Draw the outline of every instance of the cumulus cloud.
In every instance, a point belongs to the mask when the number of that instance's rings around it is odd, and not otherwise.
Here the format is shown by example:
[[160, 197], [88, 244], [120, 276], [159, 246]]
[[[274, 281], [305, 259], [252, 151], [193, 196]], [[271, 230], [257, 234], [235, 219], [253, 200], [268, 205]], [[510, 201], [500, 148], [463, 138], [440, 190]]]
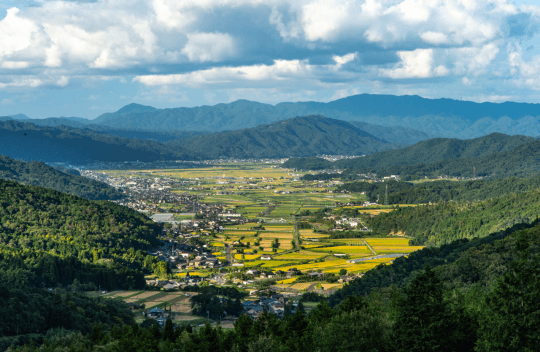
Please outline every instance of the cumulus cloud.
[[187, 34], [188, 42], [181, 52], [183, 54], [192, 62], [218, 62], [232, 57], [236, 54], [236, 49], [234, 41], [230, 35], [221, 33], [190, 33], [192, 34]]
[[434, 76], [442, 76], [448, 74], [448, 69], [441, 65], [437, 66], [434, 71], [432, 68], [433, 64], [433, 49], [418, 49], [416, 50], [407, 52], [405, 51], [398, 52], [398, 56], [401, 58], [401, 62], [395, 66], [398, 67], [391, 69], [381, 69], [381, 75], [395, 79], [420, 78], [428, 78]]
[[9, 9], [0, 23], [0, 89], [51, 86], [71, 88], [75, 77], [80, 80], [110, 78], [140, 83], [147, 87], [181, 86], [208, 89], [245, 89], [263, 87], [269, 89], [291, 87], [334, 87], [336, 96], [359, 90], [345, 86], [369, 82], [374, 85], [413, 84], [434, 78], [453, 77], [456, 84], [478, 87], [498, 75], [500, 80], [533, 86], [540, 80], [540, 56], [522, 53], [520, 41], [533, 37], [540, 22], [540, 9], [535, 6], [516, 6], [506, 0], [299, 0], [294, 2], [283, 0], [268, 1], [258, 0], [129, 0], [100, 0], [96, 2], [76, 1], [42, 1], [31, 7]]

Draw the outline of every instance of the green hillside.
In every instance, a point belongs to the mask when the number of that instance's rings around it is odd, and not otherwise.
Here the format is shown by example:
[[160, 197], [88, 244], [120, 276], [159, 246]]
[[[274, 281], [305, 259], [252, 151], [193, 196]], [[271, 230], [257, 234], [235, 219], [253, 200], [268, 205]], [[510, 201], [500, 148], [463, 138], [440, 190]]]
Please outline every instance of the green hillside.
[[123, 193], [110, 186], [105, 183], [79, 176], [68, 174], [46, 165], [42, 162], [24, 162], [0, 155], [0, 179], [16, 181], [23, 184], [39, 186], [53, 189], [57, 191], [71, 194], [88, 199], [95, 200], [113, 200], [122, 198]]
[[370, 134], [346, 122], [319, 116], [309, 116], [307, 117], [299, 117], [253, 128], [214, 134], [168, 142], [168, 144], [176, 145], [188, 150], [202, 154], [211, 158], [227, 157], [234, 158], [270, 158], [296, 156], [311, 156], [319, 154], [346, 154], [355, 155], [368, 154], [387, 149], [393, 148], [393, 145]]
[[40, 287], [52, 287], [70, 285], [77, 281], [86, 287], [96, 289], [100, 284], [103, 289], [128, 288], [142, 288], [145, 284], [143, 271], [151, 272], [157, 261], [152, 257], [146, 261], [144, 251], [158, 244], [157, 236], [162, 228], [139, 212], [105, 201], [93, 201], [38, 186], [25, 186], [12, 181], [0, 180], [0, 283], [15, 287], [29, 286]]
[[124, 138], [108, 134], [64, 126], [56, 127], [49, 127], [37, 126], [30, 123], [9, 120], [0, 123], [0, 153], [10, 157], [25, 160], [34, 160], [52, 162], [68, 162], [74, 164], [81, 164], [98, 161], [105, 162], [170, 160], [195, 160], [199, 157], [178, 147], [166, 146], [154, 141]]
[[437, 138], [428, 140], [400, 149], [385, 151], [359, 158], [340, 160], [333, 163], [314, 159], [304, 160], [293, 159], [286, 162], [283, 167], [302, 169], [313, 167], [320, 169], [326, 169], [330, 168], [364, 170], [378, 172], [396, 166], [427, 164], [455, 159], [478, 158], [485, 157], [497, 152], [506, 152], [525, 144], [537, 141], [535, 138], [523, 136], [510, 136], [498, 133], [494, 133], [483, 137], [467, 140]]
[[[388, 204], [425, 204], [433, 202], [448, 201], [470, 201], [483, 200], [502, 196], [511, 193], [520, 193], [530, 191], [540, 187], [540, 177], [526, 178], [507, 177], [509, 178], [459, 181], [460, 182], [442, 180], [436, 181], [416, 183], [388, 181], [389, 182], [352, 182], [341, 185], [336, 189], [338, 192], [345, 191], [357, 193], [364, 192], [370, 201], [375, 201], [379, 195], [381, 203], [385, 201], [384, 196], [388, 188]], [[320, 174], [323, 175], [333, 175], [339, 177], [339, 174]]]
[[465, 238], [484, 237], [492, 233], [505, 230], [519, 223], [529, 224], [537, 220], [540, 212], [540, 204], [538, 200], [540, 196], [540, 188], [521, 193], [514, 193], [491, 199], [475, 202], [443, 202], [430, 205], [421, 205], [414, 207], [399, 207], [394, 211], [382, 214], [375, 217], [364, 216], [365, 224], [375, 233], [401, 232], [412, 238], [413, 244], [440, 245]]

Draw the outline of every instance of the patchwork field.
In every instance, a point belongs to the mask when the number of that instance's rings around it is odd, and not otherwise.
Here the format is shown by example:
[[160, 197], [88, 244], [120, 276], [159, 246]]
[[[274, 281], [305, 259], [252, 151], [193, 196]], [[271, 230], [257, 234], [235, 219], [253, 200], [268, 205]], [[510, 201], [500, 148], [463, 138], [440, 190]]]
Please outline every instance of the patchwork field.
[[371, 252], [367, 246], [333, 246], [335, 247], [330, 247], [316, 248], [312, 249], [312, 251], [319, 252], [342, 253], [349, 254], [371, 254]]

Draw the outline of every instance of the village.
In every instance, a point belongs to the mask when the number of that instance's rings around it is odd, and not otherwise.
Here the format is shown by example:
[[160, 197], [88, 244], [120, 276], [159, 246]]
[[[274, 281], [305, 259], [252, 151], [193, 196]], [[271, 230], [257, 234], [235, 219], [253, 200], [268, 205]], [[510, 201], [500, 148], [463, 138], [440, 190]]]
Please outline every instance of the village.
[[[160, 246], [147, 252], [166, 265], [166, 274], [147, 275], [147, 291], [111, 293], [106, 296], [121, 298], [133, 307], [141, 320], [152, 316], [162, 323], [171, 315], [175, 322], [202, 322], [198, 312], [202, 309], [195, 297], [206, 292], [211, 288], [233, 290], [241, 295], [242, 310], [256, 320], [264, 310], [280, 317], [297, 309], [299, 303], [308, 310], [314, 305], [301, 298], [307, 293], [324, 296], [329, 295], [377, 265], [384, 265], [421, 247], [409, 247], [407, 238], [369, 239], [370, 230], [363, 223], [360, 217], [346, 214], [376, 214], [393, 210], [367, 200], [365, 194], [334, 191], [343, 181], [332, 179], [321, 181], [304, 181], [301, 177], [307, 173], [289, 170], [265, 163], [259, 164], [216, 164], [197, 169], [171, 169], [80, 171], [87, 177], [102, 181], [124, 192], [125, 198], [116, 202], [145, 214], [155, 222], [163, 224]], [[226, 316], [220, 313], [219, 318], [232, 323], [237, 317], [229, 306]], [[227, 306], [227, 297], [214, 293], [223, 308]], [[369, 182], [381, 181], [373, 174], [365, 175]], [[348, 233], [357, 237], [347, 239]], [[332, 234], [340, 234], [335, 241]]]

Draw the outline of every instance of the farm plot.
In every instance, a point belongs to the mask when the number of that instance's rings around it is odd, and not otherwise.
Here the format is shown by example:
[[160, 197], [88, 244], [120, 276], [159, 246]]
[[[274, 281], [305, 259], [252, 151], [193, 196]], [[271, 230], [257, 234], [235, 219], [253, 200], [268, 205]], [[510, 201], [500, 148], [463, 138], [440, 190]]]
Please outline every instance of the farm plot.
[[384, 245], [397, 247], [398, 246], [409, 246], [409, 239], [403, 238], [366, 238], [365, 240], [372, 246], [386, 246]]
[[292, 232], [261, 232], [258, 237], [262, 239], [272, 238], [272, 239], [276, 238], [281, 239], [291, 239], [294, 237], [293, 236]]
[[368, 246], [335, 246], [333, 247], [325, 247], [312, 249], [312, 251], [319, 252], [344, 253], [347, 254], [369, 254], [372, 252], [366, 247]]
[[152, 292], [145, 292], [136, 296], [130, 298], [132, 298], [138, 300], [145, 299], [149, 298], [153, 296], [157, 296], [161, 294], [160, 292], [150, 291]]
[[297, 284], [293, 284], [295, 285], [290, 286], [290, 288], [298, 290], [305, 290], [309, 288], [314, 283], [299, 283]]
[[280, 259], [287, 259], [306, 260], [313, 260], [318, 259], [326, 255], [325, 253], [318, 253], [314, 252], [300, 251], [301, 252], [297, 252], [285, 254], [279, 256]]
[[[260, 256], [259, 254], [255, 254], [251, 255], [247, 254], [235, 254], [234, 257], [237, 260], [253, 260], [259, 258]], [[244, 258], [241, 257], [244, 256]]]
[[372, 247], [378, 255], [379, 254], [383, 254], [404, 253], [410, 253], [424, 248], [423, 246], [419, 246], [399, 247], [375, 246], [372, 246]]

